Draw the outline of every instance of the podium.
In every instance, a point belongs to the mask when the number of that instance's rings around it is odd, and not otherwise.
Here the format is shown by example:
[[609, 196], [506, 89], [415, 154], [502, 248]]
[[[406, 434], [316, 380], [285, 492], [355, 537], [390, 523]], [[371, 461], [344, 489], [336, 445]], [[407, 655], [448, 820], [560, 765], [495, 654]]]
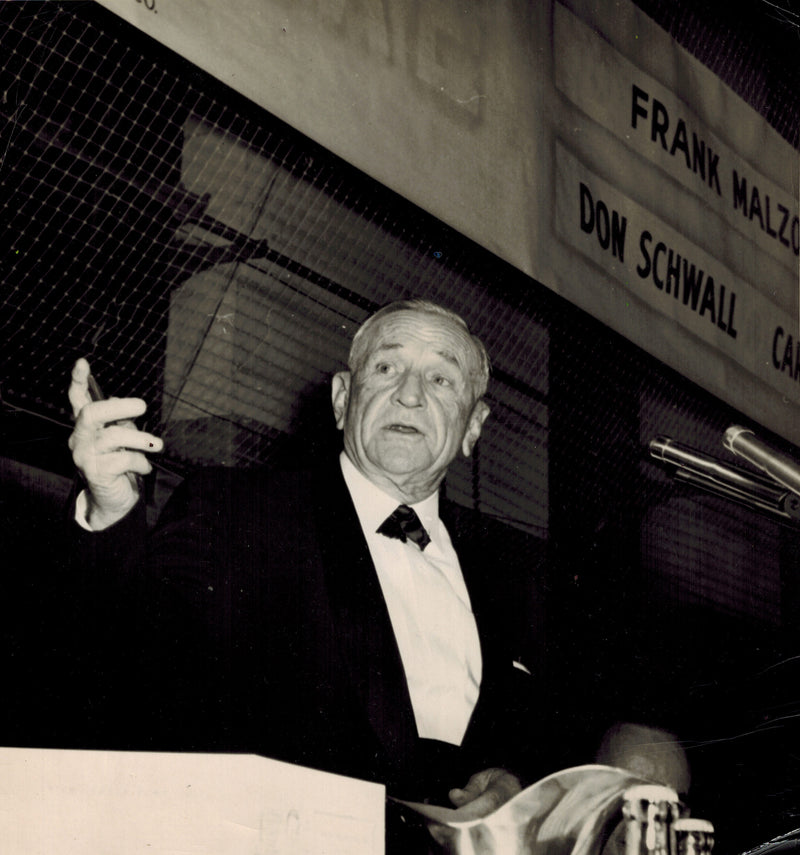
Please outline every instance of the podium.
[[385, 787], [251, 755], [116, 752], [45, 749], [0, 748], [0, 850], [6, 855], [377, 855], [384, 853]]

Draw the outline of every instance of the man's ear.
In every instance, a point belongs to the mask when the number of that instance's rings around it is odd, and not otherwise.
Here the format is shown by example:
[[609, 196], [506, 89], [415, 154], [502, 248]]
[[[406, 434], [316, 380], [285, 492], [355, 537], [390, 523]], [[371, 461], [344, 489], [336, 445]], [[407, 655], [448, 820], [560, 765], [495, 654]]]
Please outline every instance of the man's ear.
[[332, 405], [335, 418], [336, 426], [339, 430], [343, 429], [345, 416], [351, 381], [351, 375], [349, 371], [343, 371], [335, 374], [332, 379]]
[[483, 424], [490, 413], [490, 409], [488, 405], [485, 401], [481, 400], [476, 403], [470, 416], [462, 442], [462, 452], [465, 457], [469, 457], [481, 433]]

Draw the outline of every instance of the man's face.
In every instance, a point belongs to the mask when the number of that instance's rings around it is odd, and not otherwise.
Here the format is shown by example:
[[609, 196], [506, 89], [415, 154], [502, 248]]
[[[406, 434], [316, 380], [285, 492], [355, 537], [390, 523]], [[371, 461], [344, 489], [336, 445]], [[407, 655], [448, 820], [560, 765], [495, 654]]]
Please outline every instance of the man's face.
[[435, 490], [460, 448], [468, 455], [477, 439], [489, 408], [482, 402], [476, 403], [471, 377], [477, 366], [477, 356], [468, 335], [448, 319], [420, 311], [406, 310], [387, 315], [369, 331], [363, 357], [353, 373], [344, 372], [334, 377], [333, 400], [338, 427], [343, 430], [346, 453], [361, 472], [379, 486], [397, 488], [405, 501], [417, 501]]

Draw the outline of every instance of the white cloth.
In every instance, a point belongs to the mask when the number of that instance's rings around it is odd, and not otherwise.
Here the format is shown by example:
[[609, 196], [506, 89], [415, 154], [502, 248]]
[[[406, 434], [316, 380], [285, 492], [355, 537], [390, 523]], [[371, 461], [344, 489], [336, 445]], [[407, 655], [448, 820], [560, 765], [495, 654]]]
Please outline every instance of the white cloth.
[[80, 527], [87, 531], [93, 531], [88, 521], [88, 497], [85, 490], [81, 490], [76, 499], [75, 512], [75, 520]]
[[460, 745], [478, 697], [482, 670], [480, 645], [475, 621], [458, 559], [444, 525], [438, 516], [438, 492], [413, 506], [432, 541], [422, 552], [416, 544], [377, 534], [377, 528], [401, 503], [377, 487], [358, 471], [343, 452], [341, 462], [343, 475], [357, 512], [377, 573], [388, 609], [405, 672], [419, 736]]

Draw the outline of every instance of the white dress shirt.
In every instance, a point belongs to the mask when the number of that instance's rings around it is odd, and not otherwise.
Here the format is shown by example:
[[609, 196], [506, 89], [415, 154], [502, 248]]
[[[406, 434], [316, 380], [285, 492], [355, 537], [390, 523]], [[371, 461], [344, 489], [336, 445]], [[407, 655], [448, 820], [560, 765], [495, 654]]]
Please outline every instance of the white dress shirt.
[[423, 552], [411, 541], [404, 542], [377, 533], [377, 529], [401, 502], [382, 491], [358, 471], [346, 455], [342, 452], [341, 464], [343, 475], [357, 512], [378, 576], [389, 613], [405, 672], [419, 736], [460, 745], [478, 697], [482, 668], [480, 645], [475, 621], [460, 566], [446, 529], [438, 514], [438, 492], [413, 506], [432, 541]]

